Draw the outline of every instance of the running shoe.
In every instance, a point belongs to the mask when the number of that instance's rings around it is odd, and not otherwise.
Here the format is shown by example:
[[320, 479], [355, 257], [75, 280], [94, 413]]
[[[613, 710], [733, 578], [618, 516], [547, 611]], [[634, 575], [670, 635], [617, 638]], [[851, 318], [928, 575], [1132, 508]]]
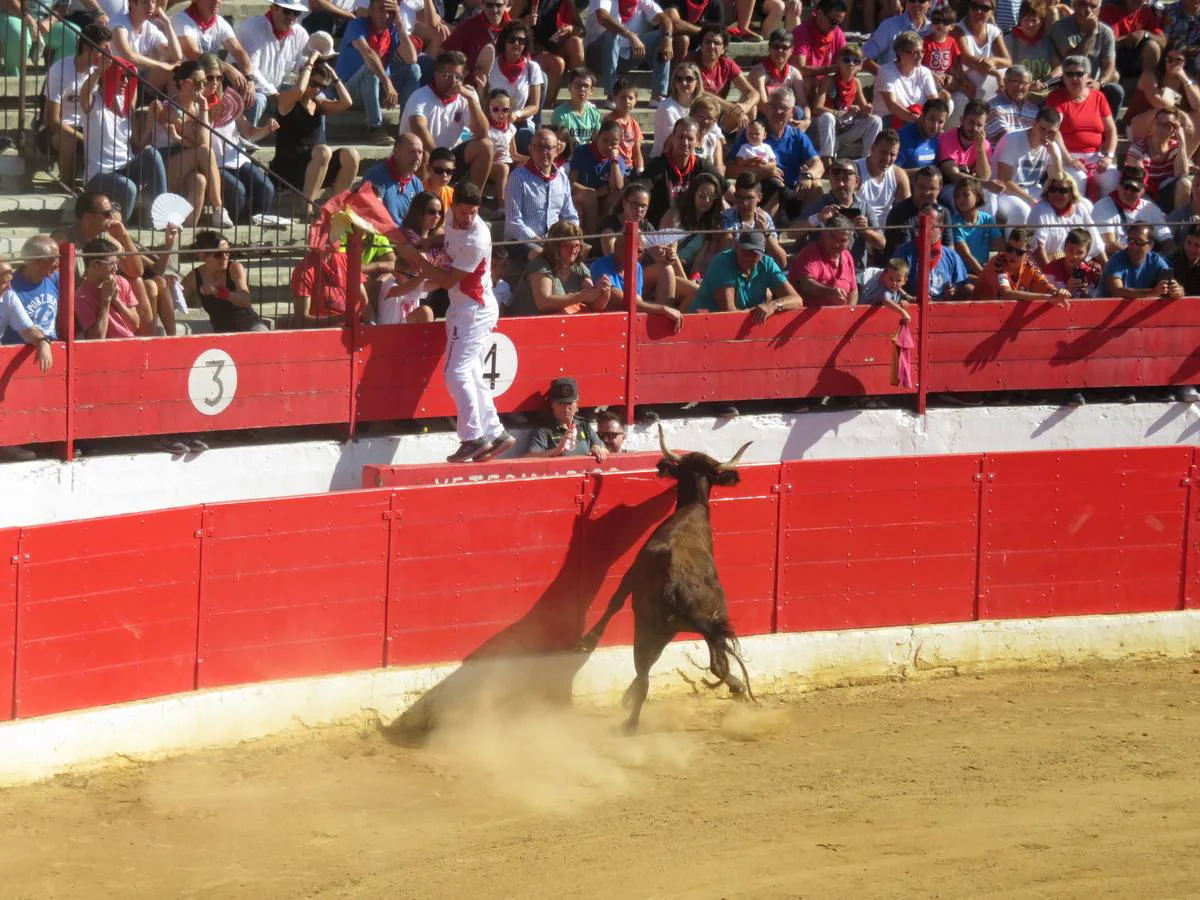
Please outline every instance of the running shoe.
[[472, 458], [472, 461], [479, 462], [485, 462], [498, 456], [512, 448], [515, 444], [515, 437], [505, 430], [502, 433], [487, 443], [485, 448]]
[[483, 438], [474, 440], [461, 442], [457, 450], [445, 459], [450, 463], [460, 463], [472, 461], [480, 454], [490, 446], [490, 442]]

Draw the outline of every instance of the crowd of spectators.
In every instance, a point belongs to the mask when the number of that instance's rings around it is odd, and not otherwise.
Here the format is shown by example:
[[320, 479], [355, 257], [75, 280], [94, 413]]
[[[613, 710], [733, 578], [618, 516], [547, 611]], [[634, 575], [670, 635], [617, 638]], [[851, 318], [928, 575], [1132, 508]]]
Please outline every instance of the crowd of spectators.
[[[220, 0], [84, 2], [69, 7], [78, 43], [49, 64], [36, 142], [68, 185], [82, 191], [68, 238], [91, 256], [81, 273], [76, 330], [89, 339], [174, 331], [173, 297], [205, 308], [217, 330], [262, 330], [245, 267], [229, 257], [233, 228], [277, 208], [280, 191], [294, 191], [313, 207], [364, 178], [378, 194], [396, 231], [368, 245], [362, 286], [349, 286], [344, 245], [316, 279], [311, 261], [295, 272], [295, 326], [342, 323], [357, 292], [369, 322], [425, 322], [446, 316], [446, 292], [425, 268], [448, 265], [443, 243], [457, 185], [481, 191], [481, 214], [510, 245], [496, 250], [492, 289], [505, 315], [570, 314], [624, 308], [624, 224], [638, 222], [635, 304], [680, 329], [692, 312], [742, 310], [758, 321], [802, 307], [883, 303], [907, 318], [906, 304], [926, 286], [934, 301], [1147, 296], [1170, 298], [1198, 292], [1200, 188], [1195, 159], [1200, 142], [1200, 1], [1002, 0], [879, 0], [851, 8], [847, 0], [703, 2], [591, 0], [586, 4], [497, 0], [277, 0], [234, 26], [220, 15]], [[37, 261], [58, 255], [32, 243], [10, 290], [10, 341], [58, 334], [47, 297], [58, 289]], [[154, 255], [140, 256], [123, 221], [144, 218], [153, 199], [169, 189], [188, 198], [194, 212]], [[335, 118], [360, 129], [360, 143], [391, 147], [389, 156], [364, 168], [354, 148], [330, 146], [324, 132]], [[168, 276], [165, 258], [186, 236], [196, 257], [182, 278]], [[729, 52], [731, 40], [765, 40], [765, 55], [744, 68]], [[929, 213], [933, 253], [923, 260], [917, 226]], [[649, 100], [640, 91], [631, 69], [649, 70]], [[272, 140], [276, 147], [265, 165], [250, 157]], [[28, 24], [36, 38], [48, 33], [43, 16]], [[641, 130], [653, 110], [652, 142]]]

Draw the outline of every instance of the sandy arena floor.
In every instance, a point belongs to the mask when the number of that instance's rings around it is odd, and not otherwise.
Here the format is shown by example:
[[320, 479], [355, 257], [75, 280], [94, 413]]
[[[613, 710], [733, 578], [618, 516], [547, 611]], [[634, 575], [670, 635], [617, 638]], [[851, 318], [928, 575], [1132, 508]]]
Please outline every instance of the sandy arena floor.
[[392, 746], [375, 733], [327, 732], [0, 792], [0, 894], [5, 898], [281, 898], [788, 898], [1192, 898], [1200, 896], [1200, 666], [1200, 661], [968, 678], [832, 690], [744, 706], [709, 696], [648, 702], [641, 736], [621, 737], [615, 712], [544, 713], [515, 721], [449, 728], [420, 751]]

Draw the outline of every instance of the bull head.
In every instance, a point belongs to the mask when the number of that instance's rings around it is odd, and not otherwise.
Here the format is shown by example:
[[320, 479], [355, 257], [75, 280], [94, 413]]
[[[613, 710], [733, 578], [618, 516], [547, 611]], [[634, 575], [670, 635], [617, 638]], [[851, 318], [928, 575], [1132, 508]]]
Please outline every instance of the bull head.
[[698, 452], [692, 452], [682, 455], [675, 453], [667, 445], [663, 429], [660, 423], [659, 428], [660, 447], [663, 455], [657, 466], [660, 475], [672, 477], [678, 481], [689, 475], [705, 477], [710, 484], [726, 486], [736, 485], [741, 480], [735, 468], [752, 442], [744, 443], [728, 462], [719, 462], [706, 454]]

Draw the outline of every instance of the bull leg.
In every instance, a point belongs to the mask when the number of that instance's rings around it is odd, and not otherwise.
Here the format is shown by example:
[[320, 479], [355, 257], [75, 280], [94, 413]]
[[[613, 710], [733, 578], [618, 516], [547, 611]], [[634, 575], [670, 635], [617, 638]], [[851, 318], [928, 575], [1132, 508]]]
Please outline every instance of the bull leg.
[[638, 729], [641, 710], [647, 697], [650, 671], [674, 635], [671, 631], [649, 626], [644, 622], [636, 622], [635, 627], [634, 656], [635, 670], [635, 678], [625, 693], [627, 702], [632, 708], [624, 727], [630, 734]]
[[622, 580], [602, 616], [596, 623], [580, 640], [576, 647], [579, 652], [589, 653], [594, 650], [611, 620], [623, 607], [632, 590], [632, 568]]

